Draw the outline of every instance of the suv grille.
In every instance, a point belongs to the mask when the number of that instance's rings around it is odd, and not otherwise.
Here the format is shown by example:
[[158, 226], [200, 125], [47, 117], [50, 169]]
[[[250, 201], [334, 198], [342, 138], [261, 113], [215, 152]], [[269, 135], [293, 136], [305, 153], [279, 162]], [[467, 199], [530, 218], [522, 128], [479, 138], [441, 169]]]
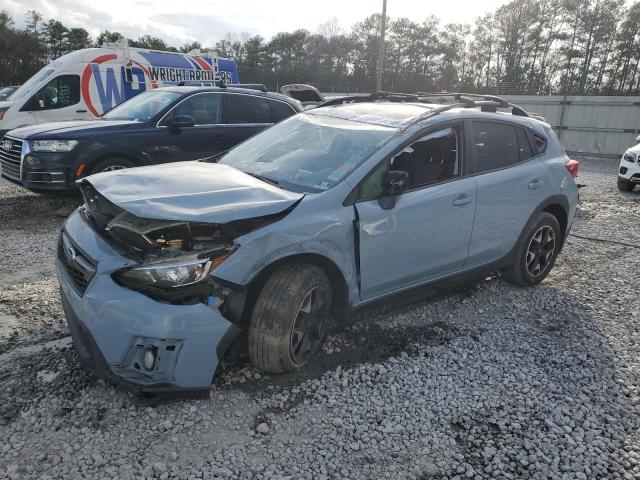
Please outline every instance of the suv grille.
[[0, 142], [0, 166], [2, 175], [14, 180], [21, 180], [21, 156], [23, 141], [15, 138], [4, 136]]
[[65, 269], [77, 292], [82, 296], [86, 290], [91, 280], [95, 274], [95, 264], [77, 248], [63, 231], [60, 235], [58, 245], [58, 256]]

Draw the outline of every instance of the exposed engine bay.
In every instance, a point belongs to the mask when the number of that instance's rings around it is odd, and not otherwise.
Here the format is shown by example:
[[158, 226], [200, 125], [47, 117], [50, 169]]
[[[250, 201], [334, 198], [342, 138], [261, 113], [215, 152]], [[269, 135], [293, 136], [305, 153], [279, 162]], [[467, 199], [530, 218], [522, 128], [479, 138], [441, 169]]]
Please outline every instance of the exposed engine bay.
[[139, 266], [123, 270], [112, 275], [116, 282], [158, 300], [174, 304], [205, 303], [220, 306], [222, 294], [220, 285], [215, 284], [210, 273], [238, 248], [235, 239], [255, 229], [284, 217], [291, 209], [275, 214], [256, 218], [237, 220], [222, 224], [141, 218], [112, 203], [102, 195], [88, 182], [83, 182], [79, 185], [85, 201], [80, 213], [108, 243], [123, 256], [135, 261]]

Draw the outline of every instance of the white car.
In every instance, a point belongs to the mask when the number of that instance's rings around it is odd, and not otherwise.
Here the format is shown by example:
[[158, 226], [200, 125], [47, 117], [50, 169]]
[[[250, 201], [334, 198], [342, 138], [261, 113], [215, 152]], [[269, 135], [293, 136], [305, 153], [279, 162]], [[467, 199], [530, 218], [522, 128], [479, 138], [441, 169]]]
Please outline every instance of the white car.
[[[627, 150], [622, 157], [619, 168], [617, 183], [619, 190], [629, 192], [633, 190], [636, 185], [640, 185], [640, 143], [638, 145], [632, 147]], [[640, 136], [635, 139], [640, 142]]]

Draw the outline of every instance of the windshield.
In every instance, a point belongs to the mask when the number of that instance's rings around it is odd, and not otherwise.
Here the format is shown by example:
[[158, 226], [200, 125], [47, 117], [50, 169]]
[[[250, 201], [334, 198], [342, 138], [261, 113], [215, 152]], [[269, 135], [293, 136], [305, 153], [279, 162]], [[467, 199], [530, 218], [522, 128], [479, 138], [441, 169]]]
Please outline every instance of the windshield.
[[326, 190], [334, 186], [350, 173], [396, 131], [392, 128], [357, 122], [314, 114], [299, 114], [283, 121], [242, 143], [222, 157], [219, 162], [233, 166], [245, 172], [294, 191], [309, 192], [318, 192]]
[[54, 72], [54, 69], [45, 67], [38, 72], [34, 75], [28, 80], [19, 88], [8, 97], [8, 100], [17, 100], [31, 94], [33, 92], [43, 86], [44, 81]]
[[109, 119], [121, 119], [128, 120], [147, 121], [156, 115], [182, 96], [181, 93], [169, 91], [156, 90], [152, 91], [144, 92], [118, 105], [103, 115], [102, 118]]

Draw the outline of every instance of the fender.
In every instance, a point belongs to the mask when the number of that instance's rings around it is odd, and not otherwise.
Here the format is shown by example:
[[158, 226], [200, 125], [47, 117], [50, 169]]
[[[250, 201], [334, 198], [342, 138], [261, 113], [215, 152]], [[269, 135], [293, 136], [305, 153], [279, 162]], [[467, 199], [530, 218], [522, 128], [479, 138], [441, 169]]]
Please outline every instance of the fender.
[[[335, 265], [349, 288], [349, 298], [358, 293], [355, 288], [356, 280], [352, 249], [346, 252], [334, 241], [327, 239], [309, 240], [279, 248], [273, 244], [274, 241], [280, 243], [275, 237], [257, 241], [263, 245], [257, 245], [253, 242], [241, 248], [236, 252], [216, 270], [215, 277], [236, 285], [247, 286], [264, 271], [274, 264], [291, 257], [307, 255], [315, 255], [323, 258]], [[271, 249], [267, 248], [272, 245], [276, 248]], [[351, 256], [346, 255], [351, 252]]]

